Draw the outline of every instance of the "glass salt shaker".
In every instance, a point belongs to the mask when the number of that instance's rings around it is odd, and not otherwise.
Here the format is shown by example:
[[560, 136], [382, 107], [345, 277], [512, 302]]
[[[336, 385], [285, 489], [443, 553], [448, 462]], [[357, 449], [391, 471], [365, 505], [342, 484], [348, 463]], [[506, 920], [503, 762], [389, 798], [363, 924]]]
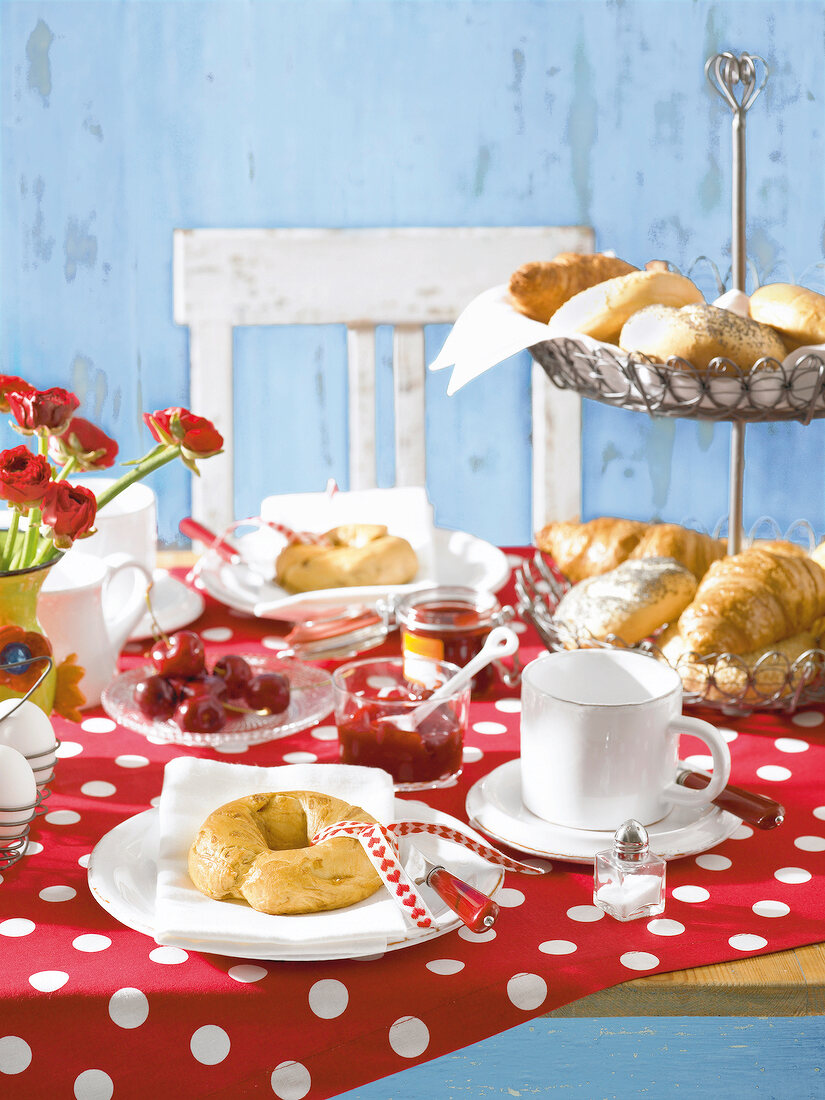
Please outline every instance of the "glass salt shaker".
[[648, 833], [644, 826], [634, 818], [622, 823], [615, 833], [612, 848], [595, 854], [593, 903], [620, 922], [663, 913], [665, 905], [665, 860], [650, 851]]

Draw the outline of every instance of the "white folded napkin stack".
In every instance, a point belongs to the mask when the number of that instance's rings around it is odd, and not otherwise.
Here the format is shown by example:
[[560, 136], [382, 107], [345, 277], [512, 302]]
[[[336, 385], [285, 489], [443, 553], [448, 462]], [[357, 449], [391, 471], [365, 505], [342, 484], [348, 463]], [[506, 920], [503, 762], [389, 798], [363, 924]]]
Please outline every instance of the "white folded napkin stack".
[[266, 768], [182, 756], [167, 763], [159, 809], [159, 850], [155, 926], [156, 943], [247, 958], [308, 959], [333, 958], [379, 953], [408, 933], [400, 910], [384, 889], [364, 901], [340, 910], [293, 916], [276, 916], [260, 913], [243, 903], [217, 901], [206, 897], [193, 886], [187, 871], [188, 850], [207, 814], [238, 797], [261, 792], [296, 790], [311, 790], [329, 794], [363, 808], [385, 824], [393, 820], [394, 806], [392, 778], [380, 769], [331, 764], [288, 765]]

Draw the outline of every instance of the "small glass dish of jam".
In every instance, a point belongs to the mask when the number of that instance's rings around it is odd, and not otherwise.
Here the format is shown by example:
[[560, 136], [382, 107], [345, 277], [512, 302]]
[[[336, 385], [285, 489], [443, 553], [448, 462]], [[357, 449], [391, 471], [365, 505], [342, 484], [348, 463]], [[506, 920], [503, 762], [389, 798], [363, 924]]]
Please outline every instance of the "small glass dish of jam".
[[[408, 677], [431, 687], [435, 668], [440, 661], [463, 667], [479, 652], [492, 629], [513, 619], [515, 611], [508, 606], [502, 608], [496, 596], [491, 593], [462, 586], [442, 586], [413, 592], [400, 600], [396, 609], [396, 618], [400, 628], [404, 668]], [[474, 695], [485, 695], [495, 685], [497, 672], [511, 686], [509, 675], [498, 662], [493, 662], [479, 671], [473, 679], [471, 688]]]
[[407, 678], [402, 658], [378, 658], [360, 660], [343, 665], [333, 673], [334, 710], [339, 742], [339, 758], [342, 763], [383, 768], [392, 776], [396, 790], [409, 791], [441, 787], [452, 781], [462, 771], [464, 735], [467, 727], [470, 697], [470, 686], [461, 688], [422, 720], [416, 728], [410, 728], [402, 719], [432, 695], [433, 691], [460, 670], [454, 665], [439, 661], [429, 670], [434, 673], [427, 685]]

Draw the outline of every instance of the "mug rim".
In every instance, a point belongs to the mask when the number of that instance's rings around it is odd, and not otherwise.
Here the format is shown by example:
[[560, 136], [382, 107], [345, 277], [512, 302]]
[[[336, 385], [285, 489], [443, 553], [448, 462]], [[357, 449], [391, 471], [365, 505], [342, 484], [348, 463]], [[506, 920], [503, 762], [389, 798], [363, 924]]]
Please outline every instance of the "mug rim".
[[[536, 693], [570, 706], [582, 706], [607, 709], [643, 707], [667, 698], [678, 691], [680, 699], [683, 693], [683, 684], [678, 672], [669, 665], [664, 664], [652, 656], [632, 650], [621, 650], [581, 649], [549, 651], [541, 654], [525, 666], [522, 672], [522, 685], [528, 684]], [[535, 681], [536, 670], [534, 666], [540, 666], [552, 660], [564, 659], [571, 660], [580, 659], [586, 654], [606, 658], [612, 661], [630, 659], [631, 663], [641, 660], [652, 662], [657, 672], [672, 679], [671, 686], [660, 690], [651, 689], [652, 694], [643, 699], [618, 703], [576, 699], [541, 686]], [[587, 655], [586, 660], [592, 659]]]

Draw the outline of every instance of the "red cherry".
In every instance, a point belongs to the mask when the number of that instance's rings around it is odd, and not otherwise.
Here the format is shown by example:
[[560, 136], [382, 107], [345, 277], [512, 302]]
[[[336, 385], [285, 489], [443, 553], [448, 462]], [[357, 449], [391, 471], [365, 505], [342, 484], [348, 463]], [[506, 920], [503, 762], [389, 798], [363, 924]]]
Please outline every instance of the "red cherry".
[[205, 673], [195, 678], [172, 677], [171, 681], [176, 689], [179, 699], [192, 698], [206, 695], [210, 695], [219, 700], [223, 699], [227, 694], [227, 685], [221, 677]]
[[173, 634], [166, 640], [162, 639], [155, 643], [151, 651], [152, 662], [159, 673], [164, 675], [191, 678], [199, 677], [205, 670], [205, 647], [199, 635], [192, 631], [180, 631]]
[[133, 696], [136, 704], [141, 713], [147, 717], [166, 719], [171, 716], [178, 702], [178, 697], [174, 685], [166, 678], [160, 675], [151, 675], [145, 679], [138, 681], [133, 690]]
[[215, 676], [221, 677], [226, 687], [226, 691], [230, 697], [243, 697], [245, 688], [253, 674], [252, 668], [242, 656], [235, 654], [228, 654], [219, 658], [213, 665], [212, 672]]
[[189, 732], [211, 733], [221, 730], [226, 723], [226, 715], [221, 704], [214, 696], [207, 694], [184, 699], [177, 707], [172, 718], [181, 730]]
[[244, 699], [247, 705], [254, 710], [267, 712], [271, 714], [281, 713], [288, 708], [290, 700], [290, 686], [288, 678], [283, 674], [276, 672], [262, 672], [253, 675], [247, 684], [244, 693]]

